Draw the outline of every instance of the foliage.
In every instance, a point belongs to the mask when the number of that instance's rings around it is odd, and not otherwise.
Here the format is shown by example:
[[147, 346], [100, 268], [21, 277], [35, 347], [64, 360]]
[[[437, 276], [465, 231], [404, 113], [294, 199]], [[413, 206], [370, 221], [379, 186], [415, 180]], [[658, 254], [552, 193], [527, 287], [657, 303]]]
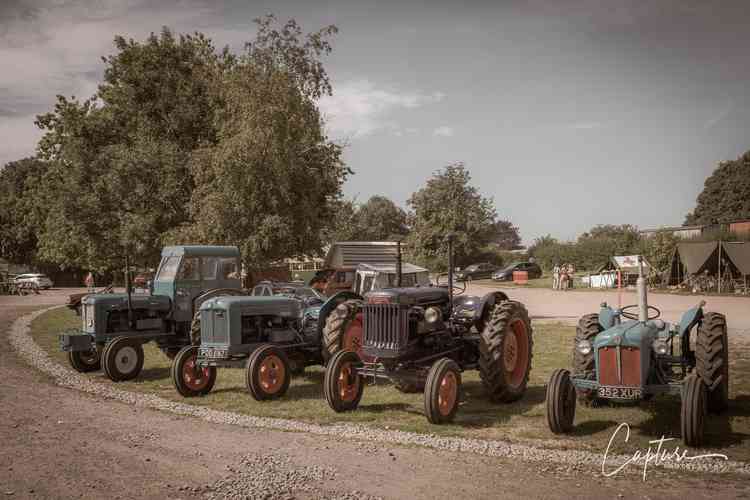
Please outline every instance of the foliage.
[[407, 238], [409, 258], [418, 263], [435, 270], [444, 269], [447, 261], [447, 235], [453, 234], [456, 259], [458, 265], [469, 264], [468, 259], [491, 241], [496, 220], [496, 213], [492, 199], [482, 197], [477, 188], [470, 184], [470, 175], [463, 163], [456, 163], [436, 172], [427, 182], [425, 186], [413, 194], [407, 202], [411, 209], [408, 219], [411, 230]]
[[706, 180], [702, 191], [697, 198], [697, 203], [694, 210], [686, 215], [685, 224], [714, 224], [739, 219], [750, 218], [750, 150], [735, 160], [722, 162]]
[[125, 252], [142, 262], [154, 262], [165, 242], [239, 244], [246, 262], [254, 266], [280, 256], [315, 253], [322, 245], [321, 234], [330, 221], [348, 170], [341, 161], [341, 148], [327, 140], [315, 100], [332, 89], [320, 58], [332, 50], [327, 38], [337, 31], [333, 25], [303, 37], [300, 27], [292, 20], [277, 28], [276, 18], [269, 16], [258, 20], [258, 35], [239, 56], [225, 48], [219, 52], [203, 34], [174, 36], [168, 28], [142, 42], [115, 37], [116, 54], [105, 58], [104, 80], [93, 98], [81, 101], [60, 96], [53, 110], [37, 118], [37, 125], [45, 132], [38, 146], [38, 155], [50, 165], [36, 193], [39, 257], [69, 267], [83, 267], [101, 271], [119, 267]]
[[671, 260], [675, 249], [680, 239], [668, 231], [660, 231], [648, 238], [644, 238], [641, 243], [641, 252], [646, 258], [646, 259], [657, 272], [661, 273], [670, 269]]
[[501, 250], [514, 250], [520, 248], [521, 244], [521, 238], [517, 227], [512, 224], [509, 220], [499, 220], [496, 221], [492, 230], [491, 243]]
[[341, 200], [337, 202], [335, 210], [334, 220], [326, 237], [328, 243], [339, 241], [392, 241], [403, 238], [408, 232], [407, 219], [406, 213], [391, 200], [381, 195], [372, 196], [365, 204], [357, 204], [355, 200]]
[[34, 198], [37, 188], [48, 168], [48, 163], [32, 158], [27, 158], [17, 161], [8, 163], [0, 172], [0, 257], [10, 262], [20, 264], [39, 264], [37, 256], [37, 240], [35, 223], [37, 206]]

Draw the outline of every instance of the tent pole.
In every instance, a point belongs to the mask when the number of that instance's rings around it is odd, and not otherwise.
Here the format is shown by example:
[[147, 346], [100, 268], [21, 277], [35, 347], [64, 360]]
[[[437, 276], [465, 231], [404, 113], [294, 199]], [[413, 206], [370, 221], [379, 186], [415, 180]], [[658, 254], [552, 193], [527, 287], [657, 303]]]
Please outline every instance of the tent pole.
[[718, 293], [721, 293], [721, 257], [722, 249], [721, 240], [719, 240], [718, 257], [718, 283], [717, 287]]

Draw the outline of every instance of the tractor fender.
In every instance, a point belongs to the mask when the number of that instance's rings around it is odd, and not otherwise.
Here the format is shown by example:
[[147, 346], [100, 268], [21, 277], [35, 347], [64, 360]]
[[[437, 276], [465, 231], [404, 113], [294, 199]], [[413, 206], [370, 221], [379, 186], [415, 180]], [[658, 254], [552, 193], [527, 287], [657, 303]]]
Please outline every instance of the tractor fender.
[[686, 311], [681, 318], [679, 326], [679, 332], [681, 336], [687, 335], [703, 318], [703, 307], [706, 303], [703, 300], [699, 305]]
[[322, 333], [325, 326], [328, 315], [342, 303], [348, 300], [364, 300], [362, 296], [351, 291], [341, 291], [330, 297], [321, 307], [319, 311], [317, 327], [318, 338], [322, 338]]
[[193, 309], [194, 313], [200, 310], [200, 306], [206, 301], [212, 298], [220, 296], [236, 296], [247, 295], [246, 290], [235, 288], [218, 288], [214, 289], [210, 289], [202, 292], [193, 299]]
[[494, 291], [486, 294], [482, 297], [479, 303], [476, 307], [475, 320], [475, 326], [479, 332], [483, 327], [482, 322], [485, 315], [491, 307], [498, 303], [505, 301], [510, 300], [508, 296], [504, 292]]

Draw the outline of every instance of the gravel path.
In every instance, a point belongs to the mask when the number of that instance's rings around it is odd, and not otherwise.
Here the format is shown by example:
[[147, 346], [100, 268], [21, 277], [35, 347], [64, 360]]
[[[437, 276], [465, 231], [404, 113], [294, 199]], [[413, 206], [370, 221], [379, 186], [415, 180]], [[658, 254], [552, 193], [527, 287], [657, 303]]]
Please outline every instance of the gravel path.
[[[604, 455], [587, 451], [550, 449], [501, 441], [437, 436], [400, 431], [377, 429], [355, 424], [318, 425], [290, 420], [242, 415], [170, 401], [154, 395], [133, 393], [95, 382], [91, 379], [53, 361], [29, 336], [30, 322], [49, 308], [20, 318], [12, 326], [9, 338], [14, 349], [29, 363], [52, 377], [58, 385], [120, 401], [138, 408], [150, 408], [180, 415], [195, 417], [217, 424], [229, 424], [246, 428], [257, 428], [309, 433], [343, 439], [370, 442], [420, 446], [440, 450], [456, 451], [515, 460], [519, 459], [542, 464], [555, 470], [571, 473], [599, 470]], [[669, 461], [662, 464], [663, 468], [710, 473], [729, 473], [750, 475], [750, 464], [716, 459], [703, 459], [692, 462], [688, 461], [679, 462]], [[318, 470], [298, 470], [299, 477], [326, 473]], [[608, 464], [618, 464], [624, 462], [628, 457], [608, 457]], [[241, 480], [252, 490], [254, 484], [249, 477]], [[251, 457], [246, 458], [253, 463], [264, 458]], [[269, 467], [275, 467], [275, 462], [271, 461]], [[218, 484], [219, 491], [225, 486]]]

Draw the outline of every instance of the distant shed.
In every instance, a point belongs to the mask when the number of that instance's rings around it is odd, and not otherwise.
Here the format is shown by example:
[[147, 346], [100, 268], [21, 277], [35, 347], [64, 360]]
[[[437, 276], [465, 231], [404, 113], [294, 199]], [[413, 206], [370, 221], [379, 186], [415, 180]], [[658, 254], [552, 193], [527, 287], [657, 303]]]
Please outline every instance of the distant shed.
[[354, 242], [336, 242], [332, 244], [325, 257], [325, 268], [355, 267], [361, 264], [395, 264], [397, 261], [397, 243], [384, 241], [372, 242], [352, 241]]
[[[618, 286], [617, 278], [618, 272], [622, 277], [622, 286], [635, 285], [638, 275], [638, 255], [631, 255], [629, 256], [613, 256], [604, 264], [600, 267], [596, 273], [587, 277], [584, 282], [588, 281], [589, 285], [593, 288], [612, 288]], [[643, 268], [644, 276], [648, 275], [650, 269], [650, 265], [644, 256], [643, 261]]]

